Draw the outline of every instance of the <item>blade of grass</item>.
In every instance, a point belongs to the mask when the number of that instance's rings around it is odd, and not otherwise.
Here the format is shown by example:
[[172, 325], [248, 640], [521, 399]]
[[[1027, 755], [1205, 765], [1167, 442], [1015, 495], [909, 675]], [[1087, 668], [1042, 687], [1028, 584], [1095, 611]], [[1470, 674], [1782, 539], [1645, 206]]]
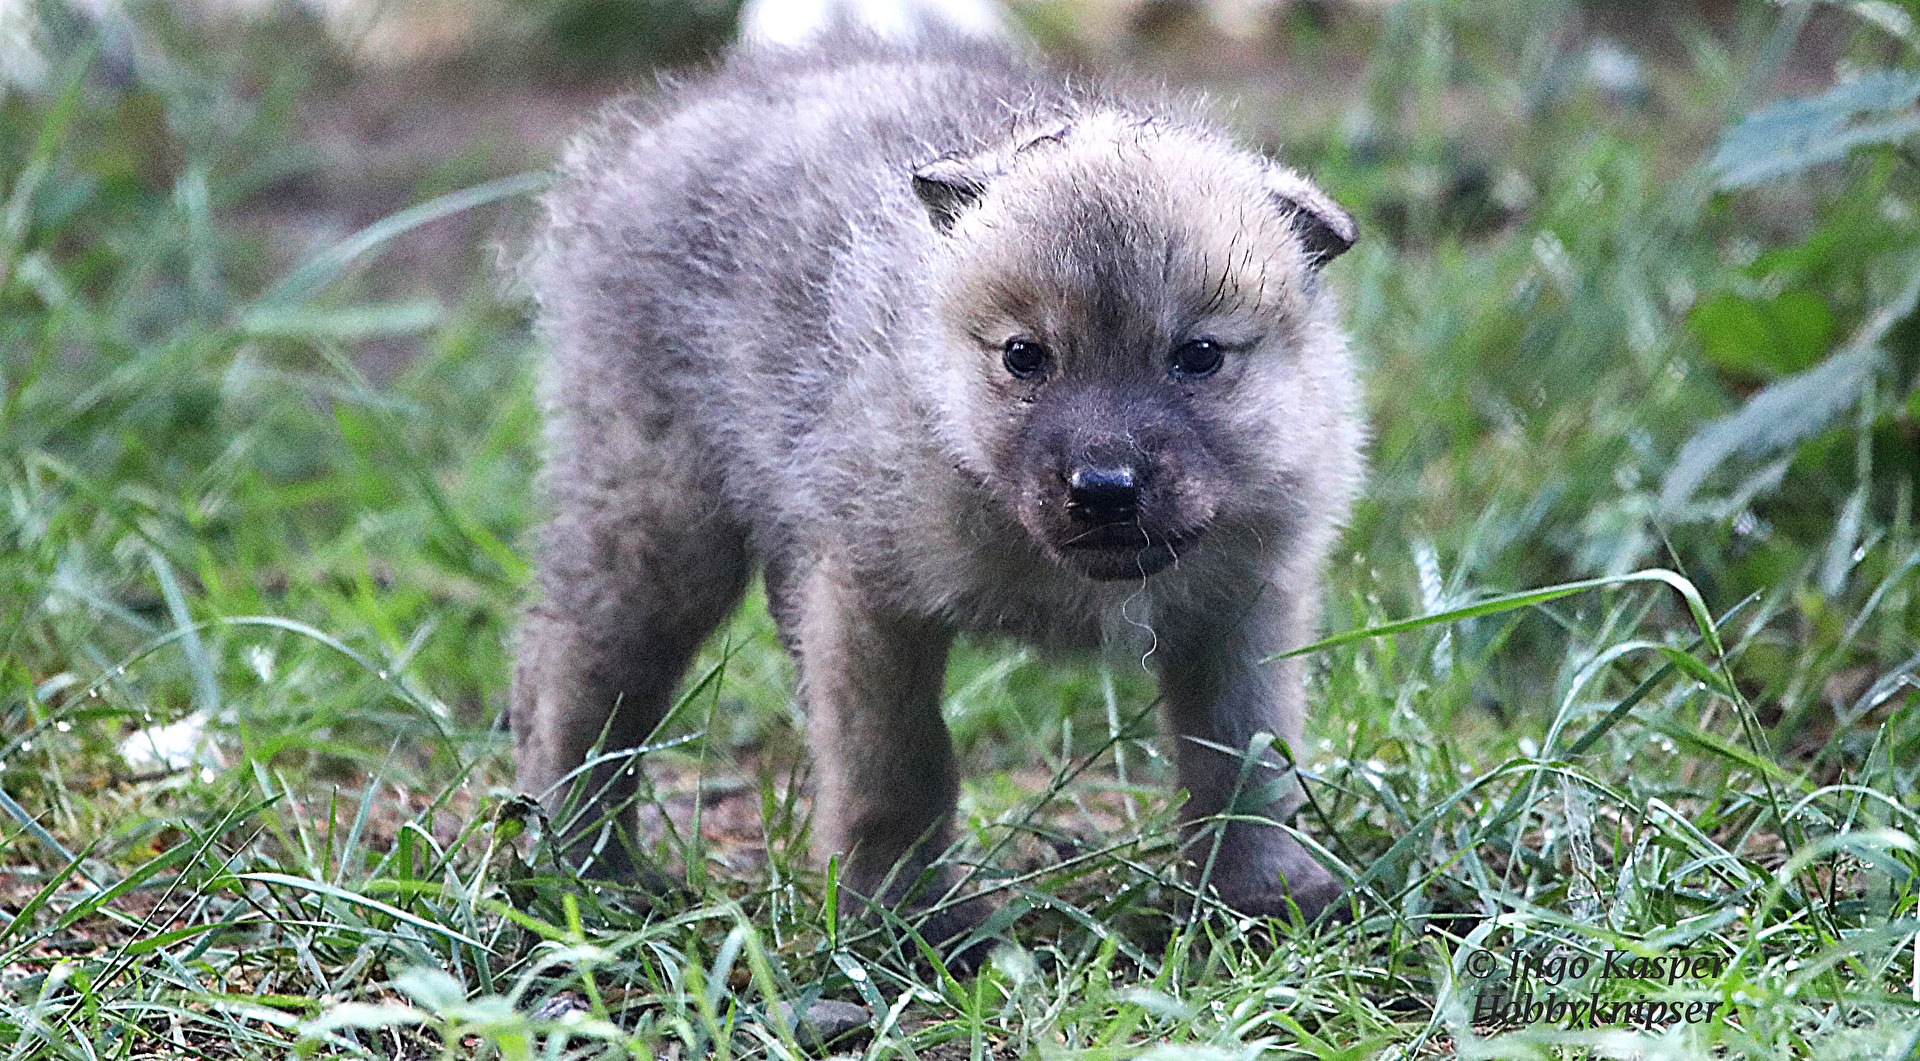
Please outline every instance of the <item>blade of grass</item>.
[[1348, 631], [1265, 658], [1265, 662], [1307, 655], [1359, 641], [1526, 608], [1586, 591], [1638, 583], [1655, 582], [1669, 586], [1679, 594], [1704, 642], [1717, 657], [1724, 653], [1717, 630], [1701, 596], [1692, 582], [1670, 570], [1654, 568], [1617, 576], [1609, 576], [1555, 585], [1501, 596], [1441, 612]]
[[551, 182], [551, 174], [544, 171], [510, 176], [446, 194], [389, 215], [320, 253], [270, 288], [256, 303], [253, 312], [267, 313], [303, 303], [347, 272], [360, 257], [411, 229], [479, 206], [540, 191]]

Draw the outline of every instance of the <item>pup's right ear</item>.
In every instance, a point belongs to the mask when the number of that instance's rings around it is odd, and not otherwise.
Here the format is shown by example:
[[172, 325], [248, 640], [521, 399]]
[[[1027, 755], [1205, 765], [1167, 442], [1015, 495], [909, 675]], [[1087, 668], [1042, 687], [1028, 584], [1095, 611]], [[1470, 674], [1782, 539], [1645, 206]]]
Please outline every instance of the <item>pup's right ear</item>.
[[947, 234], [963, 213], [977, 205], [986, 192], [989, 175], [976, 159], [944, 157], [919, 168], [912, 175], [913, 190], [927, 210], [936, 230]]

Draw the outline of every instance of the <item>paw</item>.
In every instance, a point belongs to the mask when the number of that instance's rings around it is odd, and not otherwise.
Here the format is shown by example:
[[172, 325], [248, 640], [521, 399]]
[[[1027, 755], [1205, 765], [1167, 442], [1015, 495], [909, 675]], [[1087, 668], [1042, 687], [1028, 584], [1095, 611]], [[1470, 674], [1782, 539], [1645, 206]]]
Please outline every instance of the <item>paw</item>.
[[908, 914], [908, 920], [941, 957], [949, 971], [958, 976], [967, 976], [977, 972], [984, 963], [999, 940], [991, 936], [972, 938], [974, 933], [998, 908], [997, 904], [985, 898], [976, 896], [924, 916]]
[[[950, 879], [944, 876], [891, 901], [870, 899], [849, 885], [842, 888], [840, 906], [842, 922], [868, 925], [905, 923], [940, 956], [949, 971], [957, 975], [970, 975], [979, 969], [997, 941], [994, 937], [971, 938], [975, 932], [998, 908], [998, 904], [984, 897], [954, 893]], [[919, 956], [919, 948], [901, 933], [889, 930], [913, 955]]]
[[1212, 885], [1226, 904], [1239, 913], [1254, 917], [1289, 920], [1296, 905], [1304, 922], [1311, 923], [1325, 914], [1331, 919], [1342, 919], [1347, 909], [1344, 886], [1338, 878], [1303, 850], [1296, 850], [1261, 867], [1235, 867], [1225, 874], [1216, 872]]

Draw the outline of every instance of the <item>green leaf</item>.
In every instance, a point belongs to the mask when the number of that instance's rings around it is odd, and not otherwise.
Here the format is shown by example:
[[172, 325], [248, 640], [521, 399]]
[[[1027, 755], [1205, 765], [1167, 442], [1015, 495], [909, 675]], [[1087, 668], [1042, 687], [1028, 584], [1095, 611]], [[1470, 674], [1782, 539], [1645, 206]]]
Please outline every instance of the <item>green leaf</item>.
[[1769, 456], [1827, 428], [1853, 406], [1882, 360], [1876, 348], [1862, 346], [1846, 350], [1811, 369], [1776, 382], [1756, 394], [1738, 412], [1707, 424], [1683, 445], [1662, 486], [1658, 508], [1666, 515], [1676, 515], [1719, 466], [1736, 456], [1759, 457]]
[[1718, 368], [1767, 380], [1807, 369], [1818, 363], [1831, 347], [1835, 327], [1832, 314], [1821, 296], [1805, 290], [1789, 290], [1769, 300], [1752, 299], [1725, 292], [1701, 301], [1693, 310], [1687, 323], [1708, 361]]
[[1920, 96], [1920, 72], [1880, 69], [1833, 87], [1820, 96], [1787, 98], [1750, 113], [1723, 136], [1708, 166], [1720, 188], [1727, 190], [1741, 189], [1840, 159], [1857, 147], [1898, 142], [1920, 132], [1920, 116], [1910, 109]]

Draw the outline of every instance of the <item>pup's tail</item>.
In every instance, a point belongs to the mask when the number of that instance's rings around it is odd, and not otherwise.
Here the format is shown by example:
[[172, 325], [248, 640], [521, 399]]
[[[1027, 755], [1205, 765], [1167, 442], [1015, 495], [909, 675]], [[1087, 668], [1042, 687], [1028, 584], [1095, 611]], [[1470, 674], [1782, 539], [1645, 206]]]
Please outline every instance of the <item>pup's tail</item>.
[[890, 40], [911, 41], [930, 33], [956, 34], [987, 39], [1005, 39], [1011, 35], [1008, 19], [997, 0], [748, 0], [740, 14], [740, 34], [742, 42], [795, 48], [833, 30], [860, 29]]

